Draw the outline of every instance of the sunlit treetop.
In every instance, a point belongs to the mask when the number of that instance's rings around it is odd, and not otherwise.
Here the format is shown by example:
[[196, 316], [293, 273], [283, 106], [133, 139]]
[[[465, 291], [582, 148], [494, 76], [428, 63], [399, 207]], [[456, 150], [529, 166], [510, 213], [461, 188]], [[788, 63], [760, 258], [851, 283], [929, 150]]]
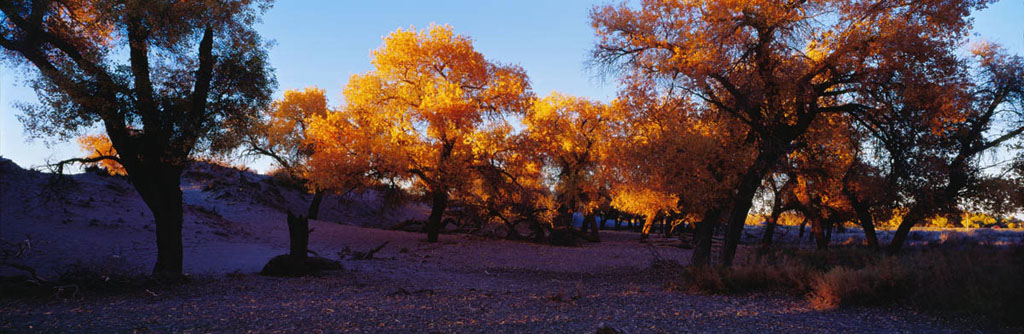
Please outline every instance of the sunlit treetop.
[[306, 139], [306, 132], [309, 127], [309, 122], [315, 117], [325, 117], [329, 111], [327, 98], [324, 90], [316, 87], [309, 87], [301, 90], [286, 90], [282, 98], [273, 102], [269, 108], [263, 110], [260, 120], [253, 127], [253, 135], [250, 139], [250, 149], [254, 153], [271, 157], [278, 166], [293, 176], [304, 178], [303, 174], [307, 172], [307, 159], [313, 152], [312, 144]]
[[[385, 37], [383, 46], [371, 53], [372, 71], [352, 76], [344, 90], [345, 102], [343, 114], [357, 131], [349, 135], [356, 136], [372, 151], [376, 169], [402, 176], [414, 176], [429, 189], [444, 191], [467, 176], [466, 168], [476, 163], [476, 152], [486, 151], [488, 132], [507, 129], [506, 120], [501, 116], [521, 113], [528, 108], [532, 96], [525, 72], [518, 66], [498, 64], [487, 60], [475, 50], [469, 38], [455, 33], [448, 25], [432, 25], [422, 30], [400, 29]], [[316, 132], [317, 127], [312, 127], [311, 132]]]
[[550, 168], [549, 180], [555, 188], [557, 200], [565, 210], [588, 212], [597, 207], [601, 198], [600, 163], [603, 155], [608, 151], [609, 140], [609, 110], [605, 104], [583, 98], [553, 92], [547, 96], [536, 100], [523, 119], [525, 143], [530, 152]]
[[600, 63], [625, 67], [659, 79], [679, 93], [695, 95], [706, 103], [747, 123], [759, 136], [770, 137], [788, 126], [796, 130], [807, 126], [816, 113], [855, 111], [861, 107], [841, 98], [856, 92], [849, 88], [857, 79], [906, 62], [902, 57], [917, 59], [941, 70], [956, 65], [956, 59], [948, 56], [966, 36], [970, 11], [984, 6], [991, 1], [899, 0], [875, 1], [838, 0], [796, 1], [777, 1], [773, 0], [673, 1], [645, 0], [637, 7], [626, 5], [597, 7], [591, 15], [599, 39], [594, 56]]

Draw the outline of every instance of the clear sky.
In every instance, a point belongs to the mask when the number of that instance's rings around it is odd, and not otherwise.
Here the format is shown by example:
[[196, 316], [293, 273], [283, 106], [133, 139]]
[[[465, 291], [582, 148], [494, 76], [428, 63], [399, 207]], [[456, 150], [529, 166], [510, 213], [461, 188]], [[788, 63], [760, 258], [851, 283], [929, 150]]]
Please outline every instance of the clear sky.
[[[457, 33], [472, 37], [476, 49], [492, 61], [517, 64], [525, 68], [537, 95], [545, 95], [553, 90], [609, 102], [615, 94], [615, 83], [601, 81], [585, 64], [594, 41], [594, 34], [588, 19], [590, 7], [611, 1], [554, 0], [496, 1], [492, 0], [432, 1], [405, 0], [401, 1], [308, 1], [280, 0], [265, 15], [259, 29], [264, 38], [277, 41], [269, 53], [279, 81], [277, 97], [285, 90], [315, 85], [326, 90], [333, 106], [339, 103], [343, 86], [351, 75], [368, 71], [370, 51], [380, 46], [382, 37], [400, 27], [425, 27], [431, 23], [450, 24]], [[13, 104], [18, 101], [30, 103], [37, 101], [34, 92], [25, 86], [23, 70], [2, 66], [0, 70], [0, 155], [26, 167], [41, 165], [48, 159], [55, 160], [81, 155], [75, 143], [55, 143], [49, 146], [39, 140], [28, 142], [16, 117], [20, 112]], [[1004, 45], [1013, 53], [1024, 55], [1024, 0], [1003, 0], [975, 15], [975, 32], [978, 37]], [[266, 161], [251, 163], [258, 170], [266, 170]]]

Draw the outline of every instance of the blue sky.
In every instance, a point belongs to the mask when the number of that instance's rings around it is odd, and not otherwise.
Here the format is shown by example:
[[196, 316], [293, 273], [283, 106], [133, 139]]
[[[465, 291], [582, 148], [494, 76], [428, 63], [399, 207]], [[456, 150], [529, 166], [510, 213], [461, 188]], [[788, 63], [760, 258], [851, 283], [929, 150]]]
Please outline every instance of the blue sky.
[[[267, 12], [259, 29], [264, 38], [275, 40], [277, 44], [270, 50], [270, 60], [276, 71], [279, 84], [277, 95], [285, 90], [315, 85], [326, 90], [333, 106], [338, 104], [343, 86], [351, 75], [368, 71], [370, 51], [380, 46], [382, 37], [400, 27], [425, 27], [431, 23], [449, 24], [460, 34], [471, 36], [477, 49], [492, 61], [517, 64], [527, 71], [535, 92], [544, 95], [554, 90], [604, 101], [610, 100], [615, 94], [615, 83], [601, 80], [584, 65], [595, 39], [588, 17], [590, 8], [609, 1], [546, 0], [512, 1], [479, 0], [475, 1], [304, 1], [279, 1]], [[49, 146], [42, 140], [28, 142], [15, 116], [21, 112], [13, 106], [16, 101], [31, 103], [37, 101], [33, 91], [24, 86], [22, 70], [10, 68], [5, 65], [0, 68], [0, 155], [26, 167], [41, 165], [48, 159], [57, 160], [82, 154], [74, 143], [55, 143]], [[1024, 1], [1004, 0], [975, 15], [975, 33], [981, 38], [1002, 44], [1014, 53], [1024, 55]], [[259, 170], [265, 170], [267, 165], [264, 160], [249, 164]]]

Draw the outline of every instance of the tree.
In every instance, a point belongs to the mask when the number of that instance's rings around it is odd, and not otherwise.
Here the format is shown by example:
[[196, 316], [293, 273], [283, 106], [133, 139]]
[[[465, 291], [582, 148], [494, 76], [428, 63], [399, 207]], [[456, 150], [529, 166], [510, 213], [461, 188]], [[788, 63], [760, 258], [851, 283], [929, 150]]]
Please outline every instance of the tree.
[[236, 130], [247, 126], [258, 109], [269, 103], [274, 81], [267, 59], [266, 46], [251, 27], [268, 5], [261, 1], [210, 2], [206, 1], [137, 1], [16, 0], [1, 2], [0, 44], [6, 51], [3, 56], [17, 64], [38, 69], [33, 85], [43, 104], [26, 107], [21, 120], [33, 136], [55, 136], [66, 138], [95, 123], [101, 123], [130, 181], [154, 214], [158, 251], [154, 274], [180, 277], [182, 271], [182, 200], [180, 177], [191, 156], [199, 152], [224, 152], [240, 143]]
[[[603, 174], [611, 178], [612, 189], [631, 188], [655, 193], [661, 196], [673, 196], [679, 200], [671, 206], [681, 216], [696, 222], [697, 245], [693, 258], [694, 263], [705, 263], [710, 260], [711, 237], [725, 209], [713, 207], [727, 198], [723, 197], [756, 151], [737, 134], [743, 130], [743, 126], [733, 119], [701, 109], [703, 105], [692, 102], [689, 97], [673, 94], [674, 87], [658, 85], [658, 78], [642, 72], [633, 72], [625, 77], [619, 96], [612, 104], [611, 149], [603, 163], [609, 171]], [[668, 203], [663, 197], [661, 203]]]
[[[1009, 55], [998, 46], [990, 43], [980, 43], [972, 51], [977, 61], [977, 73], [970, 75], [964, 67], [951, 67], [955, 71], [951, 76], [960, 80], [950, 87], [950, 102], [934, 107], [934, 99], [924, 95], [920, 96], [925, 102], [898, 97], [897, 102], [886, 105], [912, 110], [919, 109], [940, 115], [933, 118], [954, 120], [945, 122], [921, 122], [921, 117], [904, 120], [899, 124], [917, 124], [917, 128], [929, 131], [911, 132], [904, 128], [903, 135], [886, 137], [885, 142], [891, 155], [909, 155], [917, 157], [923, 163], [905, 166], [900, 176], [905, 184], [906, 197], [912, 199], [908, 211], [897, 229], [889, 248], [890, 252], [899, 252], [913, 226], [934, 215], [960, 216], [959, 201], [980, 189], [983, 179], [979, 161], [982, 154], [1019, 139], [1024, 132], [1024, 58]], [[919, 144], [926, 140], [933, 144], [925, 149]], [[908, 140], [905, 133], [919, 135]]]
[[313, 152], [314, 145], [306, 136], [310, 121], [315, 117], [325, 117], [328, 112], [327, 99], [324, 90], [316, 87], [309, 87], [302, 90], [286, 90], [282, 99], [273, 102], [269, 109], [264, 109], [259, 119], [251, 128], [247, 139], [248, 153], [270, 157], [278, 167], [288, 175], [290, 179], [297, 180], [302, 187], [307, 187], [314, 195], [309, 207], [306, 217], [310, 219], [317, 219], [320, 205], [326, 193], [324, 187], [319, 187], [308, 181], [311, 173], [309, 159]]
[[[721, 1], [677, 2], [646, 0], [636, 10], [625, 5], [598, 7], [591, 14], [599, 40], [594, 56], [598, 63], [648, 74], [659, 79], [659, 84], [675, 88], [677, 94], [691, 96], [706, 107], [700, 109], [729, 116], [743, 123], [747, 130], [741, 136], [756, 147], [757, 152], [733, 187], [728, 200], [708, 210], [714, 212], [728, 208], [726, 240], [721, 263], [730, 265], [756, 190], [782, 157], [791, 152], [816, 118], [827, 113], [860, 113], [865, 108], [852, 100], [853, 90], [859, 79], [886, 64], [875, 60], [888, 54], [906, 54], [924, 59], [939, 57], [949, 53], [966, 34], [970, 10], [984, 5], [986, 1], [773, 1]], [[698, 247], [710, 247], [710, 243], [698, 243]], [[706, 250], [698, 249], [693, 255], [704, 254]], [[694, 265], [704, 264], [695, 258]]]
[[581, 212], [585, 215], [592, 215], [600, 200], [598, 178], [597, 174], [602, 155], [602, 147], [608, 132], [607, 107], [599, 102], [553, 92], [545, 98], [536, 100], [523, 119], [523, 123], [526, 127], [524, 134], [534, 154], [550, 168], [551, 178], [557, 204], [557, 211], [554, 223], [555, 227], [569, 227], [575, 212]]
[[[451, 193], [467, 185], [473, 175], [471, 166], [477, 165], [479, 154], [488, 150], [480, 139], [488, 133], [508, 126], [504, 115], [521, 113], [528, 108], [532, 96], [526, 74], [520, 67], [489, 62], [475, 50], [469, 37], [455, 34], [450, 26], [432, 25], [424, 30], [398, 30], [385, 37], [383, 46], [372, 53], [373, 70], [365, 74], [352, 76], [344, 91], [345, 101], [343, 114], [331, 113], [326, 119], [342, 120], [347, 118], [355, 131], [350, 134], [372, 153], [373, 168], [376, 172], [406, 178], [428, 193], [431, 199], [431, 212], [426, 227], [429, 242], [436, 241]], [[327, 125], [311, 129], [310, 137], [322, 136], [317, 131], [338, 128]]]
[[612, 206], [624, 212], [644, 216], [645, 221], [641, 231], [641, 242], [646, 242], [652, 226], [657, 216], [662, 213], [667, 214], [675, 209], [679, 199], [674, 195], [643, 188], [639, 188], [634, 185], [625, 185], [616, 189], [613, 194]]
[[520, 239], [528, 236], [520, 232], [522, 224], [528, 228], [535, 242], [545, 242], [545, 228], [552, 225], [555, 204], [544, 176], [544, 163], [536, 157], [525, 133], [511, 134], [512, 129], [508, 128], [504, 131], [492, 131], [482, 138], [481, 146], [489, 148], [487, 151], [479, 152], [478, 163], [472, 168], [476, 176], [465, 190], [457, 193], [455, 199], [465, 209], [475, 209], [474, 218], [478, 218], [481, 223], [496, 220], [504, 224], [509, 232], [508, 237], [512, 239]]

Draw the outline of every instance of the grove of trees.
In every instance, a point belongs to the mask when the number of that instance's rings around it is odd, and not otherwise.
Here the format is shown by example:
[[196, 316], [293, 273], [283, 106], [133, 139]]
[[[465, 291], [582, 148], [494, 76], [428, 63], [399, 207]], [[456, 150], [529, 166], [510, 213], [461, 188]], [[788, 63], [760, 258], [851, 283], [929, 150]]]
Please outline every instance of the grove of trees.
[[[597, 242], [598, 220], [615, 214], [643, 219], [642, 240], [657, 220], [695, 226], [692, 265], [732, 264], [745, 225], [759, 198], [764, 198], [767, 221], [763, 243], [771, 244], [774, 228], [785, 213], [796, 213], [809, 225], [819, 248], [828, 248], [831, 228], [846, 223], [862, 227], [868, 247], [882, 248], [874, 230], [880, 222], [902, 217], [888, 250], [899, 252], [913, 227], [935, 217], [957, 217], [965, 210], [1011, 213], [1024, 208], [1024, 154], [1019, 150], [1024, 129], [1024, 60], [991, 43], [976, 43], [965, 56], [971, 13], [989, 4], [985, 0], [641, 1], [637, 4], [597, 6], [590, 14], [597, 40], [591, 56], [595, 68], [617, 79], [619, 95], [607, 103], [555, 92], [537, 98], [523, 67], [491, 61], [474, 48], [472, 40], [446, 25], [395, 30], [371, 56], [372, 70], [349, 77], [339, 106], [331, 107], [323, 89], [288, 90], [279, 101], [270, 101], [275, 82], [262, 39], [251, 27], [268, 4], [257, 1], [154, 1], [145, 5], [132, 1], [18, 0], [4, 2], [0, 39], [5, 59], [37, 70], [33, 83], [42, 103], [24, 108], [22, 120], [32, 135], [70, 138], [99, 123], [105, 134], [79, 138], [89, 155], [76, 162], [98, 163], [113, 174], [125, 174], [152, 210], [156, 221], [159, 252], [154, 274], [182, 273], [180, 176], [195, 155], [242, 153], [270, 157], [279, 170], [314, 195], [307, 216], [316, 219], [324, 194], [366, 188], [376, 183], [400, 184], [431, 206], [424, 228], [429, 242], [437, 241], [446, 215], [466, 215], [476, 224], [496, 223], [506, 226], [510, 238], [555, 239], [573, 235], [572, 218], [579, 212], [593, 236], [579, 236]], [[725, 234], [720, 258], [712, 259], [712, 240], [717, 230]], [[127, 54], [112, 52], [111, 45], [127, 48]]]

